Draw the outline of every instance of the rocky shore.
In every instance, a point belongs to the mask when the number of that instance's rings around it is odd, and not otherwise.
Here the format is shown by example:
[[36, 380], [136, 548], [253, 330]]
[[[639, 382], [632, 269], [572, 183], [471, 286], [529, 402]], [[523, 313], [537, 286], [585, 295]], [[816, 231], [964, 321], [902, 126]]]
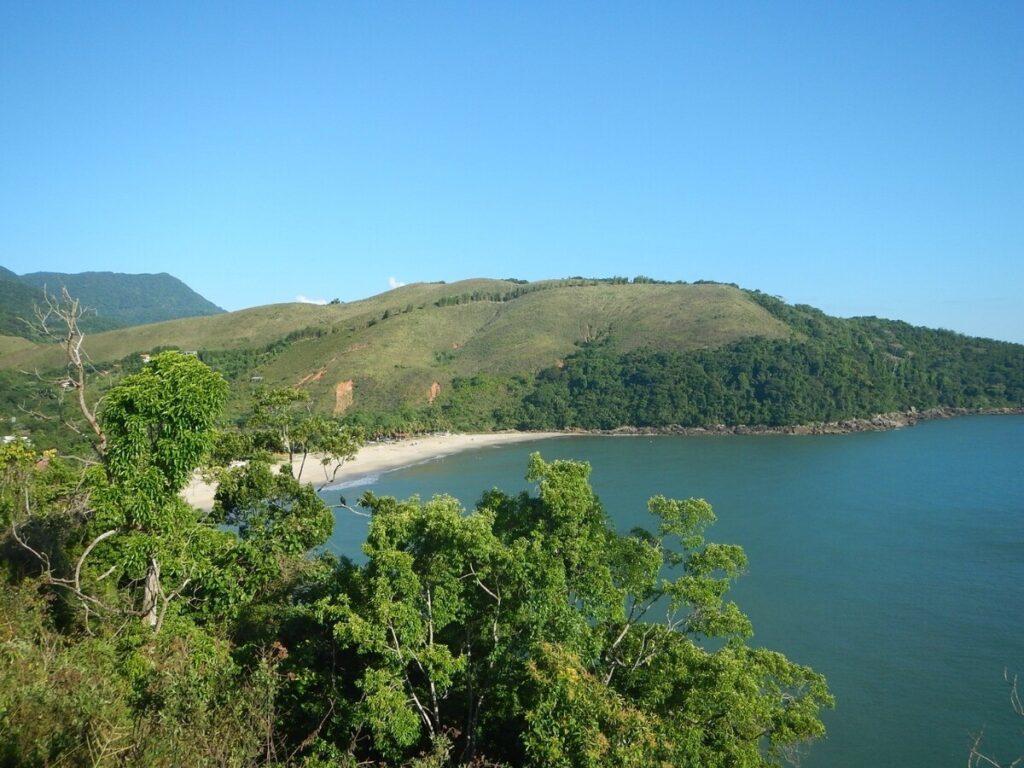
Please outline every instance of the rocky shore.
[[971, 415], [1024, 415], [1024, 408], [993, 408], [977, 409], [940, 407], [920, 411], [915, 409], [881, 414], [868, 418], [855, 418], [832, 422], [818, 422], [800, 425], [779, 426], [749, 425], [713, 425], [705, 427], [685, 427], [677, 425], [654, 428], [621, 427], [611, 430], [597, 430], [585, 431], [589, 434], [620, 435], [637, 435], [654, 434], [695, 436], [706, 435], [819, 435], [885, 431], [912, 426], [924, 421]]

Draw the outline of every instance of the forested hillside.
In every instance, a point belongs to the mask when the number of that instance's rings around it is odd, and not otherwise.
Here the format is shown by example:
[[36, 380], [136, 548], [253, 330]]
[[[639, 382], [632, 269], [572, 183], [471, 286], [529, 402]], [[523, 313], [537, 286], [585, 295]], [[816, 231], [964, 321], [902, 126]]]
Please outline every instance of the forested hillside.
[[[876, 318], [838, 319], [806, 306], [790, 306], [778, 298], [717, 283], [661, 284], [646, 279], [572, 279], [534, 283], [488, 280], [409, 285], [362, 301], [325, 306], [277, 305], [89, 335], [85, 343], [102, 390], [141, 365], [142, 357], [165, 348], [191, 351], [230, 381], [227, 418], [239, 418], [259, 388], [304, 391], [310, 410], [362, 426], [372, 435], [431, 430], [659, 428], [728, 425], [783, 426], [869, 417], [879, 413], [941, 407], [975, 409], [1024, 407], [1024, 346], [964, 336]], [[67, 409], [52, 384], [60, 379], [61, 349], [44, 346], [0, 355], [0, 394], [4, 409], [41, 437], [55, 428], [32, 416]], [[31, 381], [16, 371], [39, 372]]]
[[874, 318], [837, 320], [809, 307], [794, 308], [761, 293], [753, 296], [795, 331], [789, 339], [752, 338], [716, 348], [685, 352], [668, 352], [647, 348], [620, 353], [608, 342], [584, 345], [561, 365], [541, 372], [511, 419], [525, 429], [563, 428], [612, 429], [624, 425], [640, 427], [735, 425], [780, 426], [844, 420], [909, 409], [1024, 407], [1024, 346], [980, 339]]
[[35, 308], [44, 304], [42, 292], [17, 280], [17, 276], [4, 269], [0, 274], [0, 335], [36, 339], [42, 339], [41, 329], [33, 325], [35, 319]]
[[109, 322], [108, 328], [146, 324], [179, 318], [218, 314], [224, 311], [201, 296], [175, 277], [165, 273], [153, 274], [129, 274], [105, 272], [62, 273], [50, 272], [35, 272], [19, 276], [22, 282], [41, 290], [45, 287], [53, 294], [66, 287], [70, 293], [94, 311], [96, 319]]
[[[38, 320], [37, 312], [46, 310], [47, 304], [45, 293], [58, 297], [65, 286], [71, 295], [80, 300], [84, 311], [79, 321], [84, 331], [95, 333], [130, 326], [178, 318], [216, 314], [224, 311], [193, 291], [178, 279], [166, 274], [151, 275], [147, 274], [137, 275], [107, 272], [66, 273], [38, 272], [20, 276], [0, 266], [0, 336], [18, 337], [34, 341], [46, 341], [47, 337]], [[0, 345], [0, 356], [15, 350], [21, 346], [9, 342]]]

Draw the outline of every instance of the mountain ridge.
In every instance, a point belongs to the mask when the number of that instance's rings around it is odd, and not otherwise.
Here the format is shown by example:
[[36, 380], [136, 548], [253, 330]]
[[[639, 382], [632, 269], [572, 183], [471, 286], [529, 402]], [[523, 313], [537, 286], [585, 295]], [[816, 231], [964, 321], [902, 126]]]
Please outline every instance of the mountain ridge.
[[73, 297], [79, 299], [84, 310], [79, 323], [84, 331], [93, 333], [183, 317], [216, 314], [224, 311], [201, 296], [177, 278], [165, 272], [132, 274], [106, 271], [74, 273], [47, 272], [43, 271], [20, 275], [0, 265], [0, 335], [7, 339], [0, 347], [0, 355], [25, 346], [11, 340], [16, 337], [32, 342], [46, 342], [46, 335], [38, 322], [37, 311], [47, 306], [46, 293], [56, 295], [66, 286]]
[[22, 283], [52, 292], [66, 287], [70, 293], [97, 313], [97, 317], [108, 318], [123, 327], [146, 324], [185, 317], [219, 314], [225, 311], [203, 297], [179, 279], [168, 273], [123, 273], [107, 271], [89, 271], [78, 273], [67, 273], [41, 271], [23, 274], [19, 278]]

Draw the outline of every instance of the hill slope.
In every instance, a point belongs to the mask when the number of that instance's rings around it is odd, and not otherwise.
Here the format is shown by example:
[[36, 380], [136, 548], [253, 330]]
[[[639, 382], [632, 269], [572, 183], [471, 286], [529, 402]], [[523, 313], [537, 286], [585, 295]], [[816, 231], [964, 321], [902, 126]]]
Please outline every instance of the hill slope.
[[0, 356], [16, 352], [34, 348], [35, 346], [32, 341], [22, 336], [8, 335], [4, 335], [0, 334]]
[[[318, 410], [339, 411], [338, 388], [352, 382], [350, 399], [356, 406], [377, 409], [407, 404], [426, 404], [432, 391], [445, 390], [455, 378], [484, 373], [501, 376], [529, 376], [571, 354], [579, 343], [602, 336], [614, 336], [616, 347], [625, 350], [651, 345], [659, 349], [687, 349], [720, 345], [751, 336], [787, 337], [792, 331], [742, 291], [727, 285], [642, 284], [634, 285], [581, 280], [532, 283], [477, 279], [451, 284], [414, 284], [350, 304], [316, 306], [304, 304], [274, 305], [208, 317], [179, 320], [93, 335], [86, 342], [93, 361], [110, 362], [165, 346], [198, 351], [201, 357], [242, 383], [257, 374], [270, 386], [302, 386], [308, 389]], [[61, 365], [59, 352], [51, 348], [13, 355], [0, 364], [50, 368]]]

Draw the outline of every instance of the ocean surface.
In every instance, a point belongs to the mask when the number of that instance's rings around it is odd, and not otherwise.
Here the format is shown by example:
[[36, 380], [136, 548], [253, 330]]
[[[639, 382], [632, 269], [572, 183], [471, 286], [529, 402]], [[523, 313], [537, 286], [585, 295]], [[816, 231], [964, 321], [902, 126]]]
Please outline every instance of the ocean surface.
[[[742, 545], [750, 558], [748, 572], [735, 585], [731, 596], [754, 622], [753, 644], [780, 651], [826, 675], [838, 706], [824, 715], [828, 736], [804, 750], [800, 764], [808, 768], [859, 768], [886, 765], [914, 768], [966, 765], [973, 738], [982, 734], [984, 749], [1003, 762], [1024, 753], [1024, 719], [1012, 713], [1004, 670], [1024, 676], [1024, 416], [993, 416], [934, 421], [899, 431], [828, 436], [632, 437], [569, 437], [478, 450], [387, 473], [360, 485], [325, 493], [329, 501], [343, 494], [352, 502], [365, 490], [400, 497], [449, 493], [471, 508], [484, 489], [524, 490], [527, 454], [539, 450], [546, 459], [575, 458], [591, 462], [593, 484], [614, 524], [623, 532], [652, 524], [645, 502], [652, 495], [707, 498], [719, 519], [708, 531], [708, 540]], [[342, 511], [329, 548], [358, 559], [367, 521]]]

